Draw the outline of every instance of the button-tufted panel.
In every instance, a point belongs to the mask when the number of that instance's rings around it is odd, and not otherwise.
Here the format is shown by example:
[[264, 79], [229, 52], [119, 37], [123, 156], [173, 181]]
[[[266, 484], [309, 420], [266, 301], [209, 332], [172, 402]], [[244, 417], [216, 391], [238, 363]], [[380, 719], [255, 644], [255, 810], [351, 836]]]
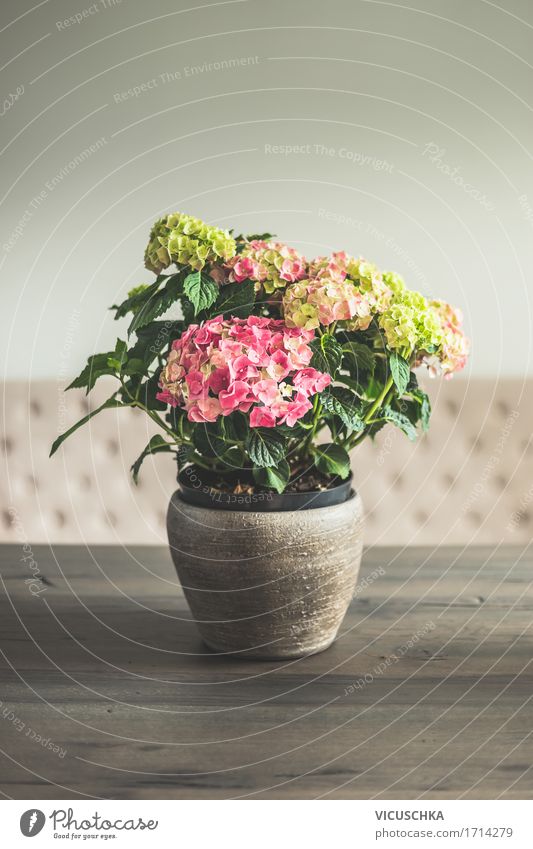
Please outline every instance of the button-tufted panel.
[[[434, 405], [431, 430], [414, 444], [393, 427], [382, 430], [374, 444], [367, 442], [354, 451], [352, 462], [356, 484], [363, 497], [367, 515], [366, 539], [368, 543], [411, 544], [528, 542], [533, 531], [533, 400], [530, 381], [451, 380], [426, 382]], [[0, 439], [3, 466], [0, 482], [1, 541], [114, 542], [126, 544], [166, 542], [164, 521], [168, 500], [175, 487], [175, 464], [167, 455], [146, 459], [138, 488], [131, 481], [129, 467], [156, 429], [142, 413], [125, 410], [107, 410], [70, 438], [52, 459], [48, 459], [49, 446], [58, 432], [66, 429], [109, 396], [112, 385], [102, 381], [88, 397], [76, 390], [64, 394], [54, 382], [8, 383], [4, 391], [5, 418]]]

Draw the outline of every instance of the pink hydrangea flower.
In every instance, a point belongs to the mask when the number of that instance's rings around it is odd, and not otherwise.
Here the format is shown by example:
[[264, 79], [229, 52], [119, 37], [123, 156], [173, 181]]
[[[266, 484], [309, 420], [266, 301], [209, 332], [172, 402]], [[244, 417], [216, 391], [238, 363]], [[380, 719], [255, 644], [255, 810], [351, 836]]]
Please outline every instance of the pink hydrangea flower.
[[188, 417], [190, 421], [197, 422], [215, 422], [222, 410], [221, 405], [218, 399], [213, 397], [199, 398], [189, 410]]
[[250, 427], [275, 427], [277, 422], [275, 413], [266, 407], [262, 406], [255, 406], [251, 412], [250, 417]]
[[287, 424], [288, 427], [293, 427], [297, 420], [305, 415], [312, 408], [312, 404], [308, 399], [304, 391], [299, 390], [294, 399], [289, 401], [283, 400], [272, 405], [272, 409], [278, 417], [278, 422]]
[[444, 375], [445, 379], [450, 379], [452, 375], [465, 367], [470, 351], [470, 341], [466, 336], [462, 327], [463, 317], [460, 310], [443, 301], [435, 300], [429, 304], [437, 313], [440, 320], [442, 331], [442, 342], [439, 350], [436, 355], [436, 362], [431, 362], [431, 358], [424, 358], [429, 368]]
[[257, 316], [244, 319], [233, 318], [225, 320], [221, 317], [208, 320], [201, 325], [192, 325], [173, 343], [160, 378], [160, 391], [156, 398], [172, 405], [184, 408], [191, 422], [211, 422], [237, 411], [248, 414], [251, 427], [272, 427], [285, 422], [290, 428], [312, 408], [309, 398], [324, 389], [331, 381], [330, 376], [308, 366], [313, 355], [309, 343], [314, 337], [314, 331], [287, 326], [283, 321]]
[[379, 315], [389, 306], [393, 290], [384, 282], [380, 273], [376, 267], [362, 258], [357, 259], [343, 252], [337, 252], [328, 257], [319, 257], [308, 265], [308, 278], [287, 287], [283, 295], [283, 312], [288, 326], [309, 329], [314, 329], [322, 326], [326, 327], [335, 322], [342, 322], [342, 326], [348, 330], [367, 330], [374, 315]]
[[242, 252], [228, 261], [226, 267], [229, 273], [229, 281], [242, 282], [247, 279], [255, 281], [257, 290], [262, 288], [271, 295], [277, 289], [283, 289], [288, 283], [292, 283], [307, 277], [307, 261], [294, 249], [281, 242], [269, 242], [257, 240], [253, 240], [246, 245]]
[[304, 393], [306, 397], [323, 391], [330, 382], [329, 375], [320, 372], [313, 368], [305, 368], [295, 374], [293, 381], [294, 385]]
[[222, 414], [227, 415], [236, 410], [244, 412], [248, 412], [254, 400], [250, 386], [245, 380], [235, 380], [228, 385], [228, 390], [222, 390], [219, 394], [219, 398]]

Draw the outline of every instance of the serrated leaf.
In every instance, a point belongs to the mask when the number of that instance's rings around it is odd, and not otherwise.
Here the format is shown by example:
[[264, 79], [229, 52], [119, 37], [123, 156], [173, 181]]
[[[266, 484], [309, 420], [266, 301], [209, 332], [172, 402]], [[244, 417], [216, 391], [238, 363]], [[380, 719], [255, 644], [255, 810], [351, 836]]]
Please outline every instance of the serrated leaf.
[[212, 458], [221, 458], [227, 451], [229, 447], [220, 430], [218, 422], [212, 423], [199, 423], [194, 427], [192, 440], [195, 448], [200, 455]]
[[194, 455], [194, 449], [188, 444], [182, 444], [177, 447], [176, 454], [177, 463], [180, 470], [187, 463], [191, 461]]
[[272, 234], [268, 232], [253, 234], [240, 235], [236, 237], [237, 241], [244, 239], [248, 242], [255, 241], [270, 241], [275, 238], [275, 234]]
[[53, 444], [50, 453], [50, 457], [55, 453], [60, 446], [69, 436], [95, 416], [97, 414], [106, 409], [125, 406], [121, 401], [116, 398], [116, 392], [99, 407], [92, 411], [80, 420], [56, 439]]
[[348, 376], [344, 374], [336, 374], [335, 381], [344, 385], [350, 389], [356, 394], [362, 396], [364, 392], [364, 388], [359, 382]]
[[86, 388], [86, 395], [93, 388], [98, 378], [105, 375], [111, 375], [115, 376], [118, 369], [115, 365], [110, 365], [109, 360], [114, 358], [114, 352], [107, 352], [109, 353], [96, 354], [88, 358], [87, 364], [79, 375], [69, 385], [66, 389], [79, 388]]
[[145, 375], [146, 371], [146, 366], [143, 360], [138, 358], [132, 358], [127, 361], [124, 370], [124, 374], [129, 376], [138, 375]]
[[193, 305], [195, 315], [210, 308], [217, 299], [219, 292], [218, 286], [210, 276], [200, 271], [195, 271], [188, 275], [184, 281], [184, 292]]
[[144, 459], [149, 455], [157, 453], [176, 451], [176, 447], [166, 442], [163, 437], [159, 435], [155, 435], [150, 440], [146, 447], [131, 467], [131, 471], [134, 482], [137, 484], [139, 471]]
[[262, 468], [272, 466], [276, 466], [285, 458], [285, 439], [275, 430], [271, 428], [251, 428], [246, 441], [246, 449], [254, 465]]
[[378, 421], [374, 422], [368, 426], [367, 430], [367, 434], [373, 442], [375, 437], [380, 430], [387, 425], [387, 422], [383, 420]]
[[371, 377], [365, 387], [364, 396], [366, 400], [371, 401], [376, 400], [379, 396], [383, 390], [384, 386], [381, 380], [374, 377]]
[[114, 305], [110, 308], [115, 310], [115, 321], [125, 316], [130, 312], [136, 313], [140, 309], [152, 298], [159, 288], [165, 277], [159, 276], [154, 283], [150, 284], [147, 288], [128, 297], [119, 305]]
[[410, 367], [408, 362], [396, 352], [394, 351], [389, 354], [389, 364], [392, 377], [397, 390], [400, 397], [404, 394], [410, 379]]
[[380, 417], [393, 424], [399, 428], [411, 441], [415, 440], [417, 435], [415, 427], [407, 416], [400, 412], [393, 409], [389, 406], [386, 406], [381, 412]]
[[341, 365], [343, 355], [343, 351], [342, 347], [333, 335], [326, 333], [314, 339], [309, 343], [313, 352], [313, 356], [311, 362], [312, 367], [322, 372], [335, 376]]
[[220, 315], [227, 316], [236, 316], [241, 318], [245, 318], [252, 314], [255, 301], [255, 283], [251, 280], [246, 280], [240, 283], [235, 282], [222, 287], [215, 303], [208, 311], [207, 317], [211, 317]]
[[275, 489], [278, 494], [283, 493], [289, 480], [290, 474], [289, 464], [283, 459], [278, 466], [274, 466], [261, 468], [253, 468], [253, 475], [254, 479], [259, 485]]
[[153, 294], [147, 302], [136, 312], [128, 329], [128, 335], [147, 325], [164, 313], [176, 302], [182, 293], [182, 280], [181, 273], [168, 277], [165, 286], [161, 289]]
[[177, 406], [175, 407], [169, 406], [165, 418], [167, 422], [170, 426], [172, 431], [176, 433], [183, 433], [186, 427], [186, 435], [191, 437], [196, 423], [188, 422], [187, 413], [183, 407]]
[[150, 410], [162, 411], [167, 409], [168, 405], [164, 402], [157, 399], [156, 396], [160, 390], [159, 383], [159, 377], [162, 369], [158, 369], [149, 379], [142, 384], [139, 396], [142, 403]]
[[127, 350], [127, 343], [119, 338], [116, 341], [115, 349], [112, 356], [108, 357], [108, 366], [119, 372], [123, 371], [128, 359]]
[[[270, 241], [274, 239], [276, 235], [269, 233], [262, 233], [260, 234], [241, 234], [234, 236], [236, 244], [236, 253], [239, 254], [243, 252], [248, 246], [250, 241]], [[230, 234], [234, 232], [230, 230]]]
[[316, 446], [315, 451], [315, 464], [322, 473], [332, 475], [339, 476], [344, 479], [348, 477], [350, 473], [350, 459], [348, 454], [345, 449], [340, 446], [333, 443], [329, 443]]
[[361, 342], [351, 341], [343, 344], [342, 349], [344, 354], [346, 354], [353, 363], [353, 368], [355, 368], [355, 373], [360, 379], [363, 374], [373, 375], [375, 368], [376, 360], [375, 356], [369, 347]]
[[420, 389], [417, 389], [411, 393], [411, 396], [419, 402], [420, 406], [420, 419], [422, 428], [424, 432], [428, 432], [431, 413], [431, 404], [428, 395]]
[[178, 320], [162, 320], [158, 321], [154, 321], [147, 325], [136, 330], [137, 339], [133, 346], [128, 351], [128, 357], [132, 359], [142, 359], [147, 367], [151, 364], [156, 357], [158, 353], [169, 347], [170, 343], [179, 336], [183, 329], [183, 322]]
[[248, 417], [240, 412], [236, 411], [222, 419], [223, 430], [227, 440], [231, 442], [244, 442], [248, 436], [249, 430]]
[[421, 423], [423, 431], [426, 432], [429, 430], [430, 419], [431, 413], [431, 405], [428, 395], [422, 392], [423, 396], [421, 403]]
[[364, 421], [361, 415], [361, 401], [355, 394], [348, 389], [335, 386], [320, 394], [320, 400], [324, 409], [338, 416], [349, 432], [362, 430], [365, 425]]

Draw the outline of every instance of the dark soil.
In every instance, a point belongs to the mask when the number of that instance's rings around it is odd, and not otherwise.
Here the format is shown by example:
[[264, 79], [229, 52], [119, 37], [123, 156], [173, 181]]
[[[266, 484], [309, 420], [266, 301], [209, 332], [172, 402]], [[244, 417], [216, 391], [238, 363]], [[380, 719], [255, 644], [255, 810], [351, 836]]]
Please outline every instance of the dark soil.
[[[256, 484], [248, 473], [244, 472], [240, 475], [232, 475], [231, 478], [218, 475], [213, 475], [207, 482], [210, 488], [223, 493], [252, 495], [263, 492], [271, 492], [272, 490]], [[293, 474], [285, 490], [286, 493], [302, 493], [322, 491], [330, 489], [338, 485], [342, 481], [337, 477], [326, 476], [315, 470]]]

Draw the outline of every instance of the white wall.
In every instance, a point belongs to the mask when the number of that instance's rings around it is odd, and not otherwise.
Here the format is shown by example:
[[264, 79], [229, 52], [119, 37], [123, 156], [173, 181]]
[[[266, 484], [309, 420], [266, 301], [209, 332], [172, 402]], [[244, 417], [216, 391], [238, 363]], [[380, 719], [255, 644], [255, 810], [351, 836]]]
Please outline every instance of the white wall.
[[[343, 247], [405, 274], [412, 285], [461, 305], [474, 346], [470, 369], [474, 375], [518, 375], [531, 371], [530, 271], [533, 259], [533, 196], [530, 40], [533, 10], [526, 2], [507, 2], [505, 12], [490, 4], [417, 0], [412, 9], [381, 2], [308, 2], [303, 16], [302, 4], [270, 3], [267, 22], [259, 0], [185, 11], [191, 2], [169, 5], [157, 0], [149, 5], [120, 3], [66, 28], [57, 25], [73, 11], [67, 2], [41, 6], [7, 31], [5, 57], [11, 59], [41, 37], [41, 41], [5, 68], [3, 92], [24, 91], [0, 119], [3, 132], [0, 261], [2, 296], [1, 352], [7, 378], [59, 378], [76, 373], [89, 353], [111, 346], [118, 328], [106, 308], [137, 283], [150, 279], [141, 262], [150, 222], [164, 211], [181, 209], [222, 225], [246, 231], [271, 229], [309, 255]], [[6, 22], [20, 14], [20, 3], [3, 5]], [[95, 149], [73, 168], [68, 164], [95, 142]], [[144, 87], [137, 97], [126, 92], [134, 86]], [[284, 154], [275, 146], [300, 147]]]

